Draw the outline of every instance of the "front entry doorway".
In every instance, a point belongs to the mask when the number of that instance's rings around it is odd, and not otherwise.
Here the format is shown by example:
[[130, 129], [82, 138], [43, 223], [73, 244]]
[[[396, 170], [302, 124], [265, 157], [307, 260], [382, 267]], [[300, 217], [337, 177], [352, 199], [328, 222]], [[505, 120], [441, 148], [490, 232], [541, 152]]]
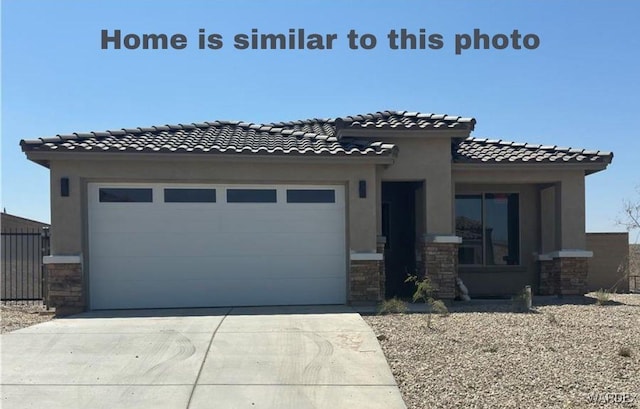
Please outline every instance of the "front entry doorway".
[[421, 219], [424, 207], [422, 200], [424, 195], [419, 193], [423, 192], [423, 182], [382, 182], [382, 235], [386, 237], [385, 254], [385, 298], [397, 297], [402, 298], [410, 298], [414, 291], [413, 283], [405, 283], [407, 276], [416, 274], [416, 252], [417, 220]]

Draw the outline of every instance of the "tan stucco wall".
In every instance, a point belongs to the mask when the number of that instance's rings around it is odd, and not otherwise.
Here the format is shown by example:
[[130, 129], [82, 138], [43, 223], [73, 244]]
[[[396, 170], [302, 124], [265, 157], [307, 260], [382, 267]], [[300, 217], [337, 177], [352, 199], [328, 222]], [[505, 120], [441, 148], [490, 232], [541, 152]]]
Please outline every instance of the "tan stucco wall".
[[593, 252], [593, 257], [588, 260], [588, 267], [587, 286], [589, 291], [595, 291], [599, 289], [617, 290], [619, 292], [627, 292], [629, 288], [628, 270], [629, 266], [629, 241], [628, 233], [587, 233], [586, 238], [588, 250]]
[[[52, 213], [51, 242], [52, 254], [74, 254], [83, 253], [86, 246], [81, 237], [86, 237], [86, 194], [87, 184], [91, 182], [162, 182], [221, 183], [248, 183], [252, 184], [293, 183], [344, 184], [347, 190], [347, 218], [349, 250], [368, 252], [376, 252], [376, 207], [377, 187], [375, 181], [375, 166], [370, 163], [353, 164], [301, 163], [217, 162], [192, 158], [182, 161], [139, 160], [135, 161], [75, 160], [51, 161], [51, 205]], [[59, 181], [61, 177], [69, 177], [70, 197], [60, 197]], [[367, 180], [367, 198], [358, 198], [358, 180]]]
[[540, 199], [541, 225], [541, 241], [540, 252], [544, 254], [558, 249], [556, 242], [556, 235], [557, 233], [555, 213], [556, 209], [555, 202], [555, 186], [548, 187], [542, 187], [540, 190]]
[[429, 234], [444, 235], [453, 234], [453, 212], [451, 168], [451, 139], [444, 137], [427, 137], [420, 138], [396, 138], [392, 141], [398, 148], [398, 154], [394, 165], [382, 168], [380, 176], [380, 181], [424, 181], [426, 189], [421, 190], [425, 196], [421, 202], [426, 204], [426, 218], [422, 218], [423, 231]]
[[558, 230], [556, 234], [556, 245], [564, 249], [585, 249], [586, 245], [586, 239], [585, 230], [586, 226], [585, 219], [585, 180], [583, 172], [566, 172], [558, 184], [556, 191], [556, 217], [560, 216], [556, 223]]
[[536, 286], [537, 272], [537, 264], [535, 254], [538, 250], [538, 245], [540, 236], [539, 223], [538, 188], [535, 184], [471, 184], [461, 183], [456, 185], [456, 194], [503, 193], [519, 193], [520, 221], [520, 266], [468, 267], [459, 265], [459, 276], [468, 288], [471, 297], [515, 294], [526, 285]]

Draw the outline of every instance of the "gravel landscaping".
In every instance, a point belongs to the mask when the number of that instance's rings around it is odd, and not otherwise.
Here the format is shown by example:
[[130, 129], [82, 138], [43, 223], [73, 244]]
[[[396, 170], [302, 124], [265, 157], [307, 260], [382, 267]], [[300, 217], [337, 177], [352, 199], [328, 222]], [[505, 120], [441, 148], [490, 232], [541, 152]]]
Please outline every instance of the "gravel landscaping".
[[409, 409], [436, 408], [551, 408], [640, 407], [640, 294], [611, 295], [611, 302], [604, 306], [595, 305], [594, 293], [588, 297], [571, 299], [544, 298], [545, 305], [536, 305], [531, 313], [517, 313], [510, 302], [486, 302], [456, 303], [450, 307], [450, 316], [433, 316], [432, 328], [427, 327], [426, 313], [364, 316], [376, 333]]
[[41, 304], [33, 304], [5, 303], [3, 302], [0, 307], [0, 315], [1, 319], [0, 332], [3, 333], [12, 331], [23, 328], [43, 322], [50, 321], [53, 317], [53, 310], [47, 311], [45, 307]]

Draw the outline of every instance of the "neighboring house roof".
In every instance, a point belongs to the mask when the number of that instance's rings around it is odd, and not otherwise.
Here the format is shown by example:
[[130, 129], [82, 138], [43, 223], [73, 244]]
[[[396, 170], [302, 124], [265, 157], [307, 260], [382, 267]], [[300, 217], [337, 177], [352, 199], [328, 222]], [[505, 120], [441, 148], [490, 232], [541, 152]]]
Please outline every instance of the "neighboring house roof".
[[0, 222], [3, 231], [9, 230], [13, 230], [23, 228], [38, 228], [51, 226], [47, 223], [9, 214], [3, 211], [1, 214]]
[[[379, 140], [380, 135], [376, 134], [372, 140], [366, 130], [394, 131], [411, 130], [450, 130], [470, 132], [475, 128], [475, 118], [404, 111], [383, 111], [374, 113], [330, 119], [311, 119], [296, 121], [259, 124], [236, 121], [220, 121], [123, 129], [100, 132], [76, 133], [32, 140], [22, 140], [20, 144], [24, 152], [73, 152], [204, 153], [266, 155], [307, 155], [365, 157], [393, 156], [398, 150], [394, 144]], [[452, 139], [452, 161], [459, 163], [556, 163], [561, 162], [609, 164], [613, 156], [611, 152], [590, 151], [552, 146], [544, 146], [474, 138], [461, 139], [458, 135]]]
[[546, 146], [540, 145], [470, 137], [453, 145], [453, 161], [459, 163], [531, 163], [540, 162], [563, 163], [610, 163], [613, 157], [611, 152], [576, 149], [551, 145]]
[[482, 240], [482, 222], [463, 216], [458, 216], [455, 220], [456, 231], [456, 235], [465, 239], [478, 239]]

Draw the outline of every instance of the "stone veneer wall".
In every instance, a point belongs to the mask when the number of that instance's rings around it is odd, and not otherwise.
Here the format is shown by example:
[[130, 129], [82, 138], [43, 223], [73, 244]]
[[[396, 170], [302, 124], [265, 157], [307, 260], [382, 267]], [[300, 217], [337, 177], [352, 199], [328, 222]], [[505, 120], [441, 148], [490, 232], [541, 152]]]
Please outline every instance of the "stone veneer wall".
[[382, 301], [384, 297], [384, 262], [380, 260], [352, 260], [351, 263], [349, 278], [349, 302], [375, 302]]
[[552, 260], [544, 260], [540, 261], [540, 286], [539, 291], [541, 295], [582, 295], [587, 292], [588, 259], [580, 257], [559, 257]]
[[60, 316], [73, 314], [81, 312], [85, 310], [85, 294], [82, 269], [82, 265], [78, 263], [70, 263], [68, 264], [45, 264], [45, 277], [46, 281], [45, 292], [45, 301], [47, 305], [56, 308], [56, 316]]
[[422, 260], [418, 265], [419, 275], [429, 277], [433, 286], [435, 298], [443, 299], [447, 300], [454, 299], [456, 295], [456, 280], [458, 276], [457, 271], [458, 249], [459, 244], [455, 243], [446, 243], [424, 242], [420, 244], [420, 251], [422, 256]]

